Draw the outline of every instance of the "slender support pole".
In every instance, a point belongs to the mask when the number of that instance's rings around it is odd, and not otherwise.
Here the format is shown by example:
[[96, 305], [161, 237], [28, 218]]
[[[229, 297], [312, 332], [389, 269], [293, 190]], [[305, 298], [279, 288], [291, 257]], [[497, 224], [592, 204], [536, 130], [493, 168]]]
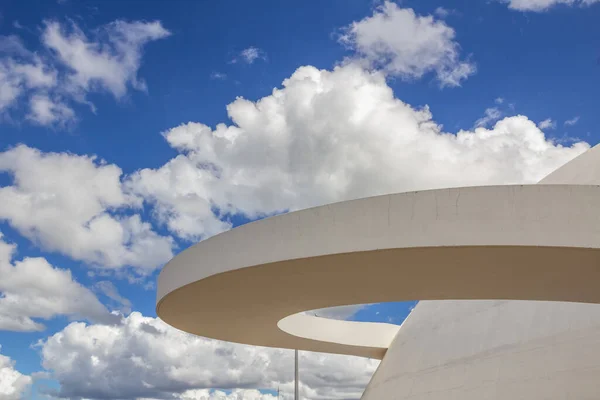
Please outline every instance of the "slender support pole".
[[299, 389], [298, 370], [298, 351], [296, 348], [295, 353], [295, 394], [294, 398], [295, 400], [299, 400]]

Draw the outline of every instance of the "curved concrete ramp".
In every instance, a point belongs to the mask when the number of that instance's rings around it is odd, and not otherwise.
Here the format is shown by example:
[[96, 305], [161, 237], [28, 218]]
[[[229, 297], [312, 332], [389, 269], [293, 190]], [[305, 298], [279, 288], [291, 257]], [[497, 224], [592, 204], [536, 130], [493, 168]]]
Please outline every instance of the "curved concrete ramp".
[[[488, 299], [541, 300], [600, 303], [600, 189], [598, 185], [600, 150], [596, 147], [544, 179], [543, 185], [460, 188], [398, 194], [340, 203], [287, 214], [252, 223], [206, 240], [181, 253], [162, 270], [158, 283], [157, 314], [166, 322], [182, 330], [204, 336], [242, 343], [382, 358], [388, 352], [365, 393], [364, 399], [446, 400], [451, 399], [596, 399], [592, 376], [597, 374], [599, 306], [573, 303], [483, 301], [421, 302], [400, 330], [392, 325], [328, 320], [299, 314], [306, 310], [353, 304], [407, 300]], [[521, 321], [526, 328], [516, 328]]]
[[166, 322], [187, 332], [218, 339], [256, 345], [347, 354], [381, 358], [385, 352], [381, 337], [352, 337], [351, 330], [347, 332], [348, 338], [341, 344], [339, 332], [328, 340], [325, 329], [317, 339], [302, 334], [303, 326], [288, 326], [285, 333], [277, 325], [282, 319], [302, 311], [350, 304], [425, 299], [517, 299], [600, 302], [600, 212], [600, 186], [530, 185], [447, 189], [383, 196], [335, 204], [273, 217], [237, 228], [204, 241], [181, 253], [163, 269], [159, 278], [157, 314]]
[[[420, 302], [403, 326], [403, 330], [389, 349], [380, 367], [374, 375], [363, 396], [364, 400], [386, 399], [394, 392], [398, 399], [426, 400], [467, 399], [524, 399], [531, 400], [598, 399], [596, 378], [600, 364], [599, 328], [600, 324], [600, 305], [550, 302], [470, 301]], [[600, 185], [600, 146], [597, 146], [542, 179], [541, 184]], [[431, 349], [417, 354], [418, 349]]]

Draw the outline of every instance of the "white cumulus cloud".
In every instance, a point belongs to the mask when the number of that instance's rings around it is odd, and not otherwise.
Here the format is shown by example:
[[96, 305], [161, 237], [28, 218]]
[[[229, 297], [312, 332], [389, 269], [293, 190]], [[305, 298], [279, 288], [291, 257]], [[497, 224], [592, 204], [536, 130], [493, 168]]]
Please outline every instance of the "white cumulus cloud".
[[502, 116], [502, 112], [496, 107], [493, 107], [485, 109], [484, 116], [479, 119], [475, 122], [475, 127], [487, 127], [491, 124], [499, 120]]
[[[124, 319], [122, 324], [116, 326], [96, 325], [74, 322], [39, 344], [41, 348], [42, 364], [60, 384], [60, 396], [70, 398], [104, 399], [109, 398], [137, 398], [197, 400], [203, 396], [211, 400], [249, 399], [268, 400], [273, 398], [250, 390], [234, 391], [239, 397], [220, 397], [218, 392], [206, 397], [211, 392], [203, 389], [241, 389], [245, 388], [275, 390], [279, 387], [288, 400], [293, 389], [293, 351], [240, 345], [193, 336], [171, 328], [157, 318], [149, 318], [135, 312]], [[300, 364], [301, 390], [304, 399], [358, 399], [379, 362], [355, 357], [301, 352]]]
[[[254, 389], [234, 389], [228, 393], [221, 390], [215, 390], [202, 389], [198, 390], [189, 390], [181, 394], [178, 398], [181, 400], [280, 400], [275, 396], [270, 394], [266, 394]], [[289, 399], [289, 396], [280, 396], [281, 400]]]
[[435, 122], [429, 108], [415, 108], [395, 97], [383, 73], [368, 71], [356, 64], [352, 63], [329, 71], [307, 66], [299, 69], [270, 95], [255, 102], [239, 98], [226, 107], [233, 124], [218, 124], [214, 129], [200, 122], [190, 122], [173, 128], [164, 133], [167, 142], [181, 153], [158, 169], [143, 169], [129, 177], [126, 184], [130, 190], [141, 195], [155, 207], [156, 215], [177, 236], [193, 240], [227, 229], [229, 224], [221, 221], [224, 216], [240, 213], [250, 218], [344, 200], [380, 194], [449, 186], [538, 182], [543, 176], [589, 148], [585, 142], [566, 147], [554, 144], [528, 117], [516, 115], [499, 120], [491, 128], [479, 127], [472, 131], [446, 132]]
[[449, 16], [452, 12], [452, 11], [443, 7], [438, 7], [434, 10], [434, 14], [440, 18], [445, 18]]
[[0, 153], [0, 172], [8, 173], [12, 178], [12, 184], [0, 187], [0, 220], [4, 220], [23, 235], [41, 246], [44, 250], [55, 251], [100, 267], [115, 268], [126, 266], [134, 267], [141, 274], [152, 271], [172, 257], [172, 242], [170, 238], [158, 235], [148, 223], [143, 222], [138, 214], [128, 215], [113, 215], [111, 211], [131, 209], [140, 203], [137, 199], [123, 192], [120, 179], [121, 171], [115, 164], [107, 164], [93, 157], [61, 153], [43, 153], [24, 144]]
[[126, 94], [128, 85], [139, 90], [145, 90], [146, 86], [144, 81], [137, 77], [137, 72], [141, 64], [142, 48], [146, 43], [169, 36], [170, 32], [165, 29], [159, 21], [145, 23], [139, 21], [129, 22], [118, 20], [102, 27], [94, 40], [90, 40], [80, 28], [73, 24], [69, 29], [55, 21], [47, 22], [42, 37], [43, 44], [53, 51], [62, 64], [72, 71], [67, 77], [67, 81], [72, 85], [72, 89], [85, 91], [97, 89], [103, 89], [112, 93], [115, 97], [120, 98]]
[[243, 61], [249, 64], [253, 64], [256, 60], [261, 59], [265, 59], [265, 55], [264, 51], [256, 47], [252, 46], [250, 46], [240, 52], [240, 57], [241, 57]]
[[0, 354], [0, 400], [21, 400], [32, 383], [32, 378], [19, 372], [15, 368], [15, 362], [10, 358], [4, 355]]
[[543, 130], [546, 130], [555, 129], [557, 125], [555, 121], [550, 118], [548, 118], [538, 123], [538, 127]]
[[129, 88], [146, 91], [146, 83], [137, 75], [142, 59], [144, 46], [149, 42], [170, 36], [170, 32], [165, 29], [159, 21], [149, 22], [134, 21], [130, 22], [118, 20], [91, 31], [93, 35], [88, 35], [73, 22], [68, 25], [53, 21], [46, 21], [40, 39], [43, 49], [35, 53], [27, 49], [18, 35], [0, 36], [0, 115], [5, 115], [19, 108], [19, 99], [25, 98], [29, 108], [27, 120], [39, 125], [63, 128], [76, 120], [74, 111], [69, 102], [84, 102], [90, 104], [86, 97], [89, 93], [107, 91], [119, 99], [126, 95]]
[[120, 319], [115, 315], [111, 315], [91, 291], [74, 280], [70, 270], [57, 268], [50, 265], [46, 259], [38, 257], [34, 258], [29, 257], [13, 262], [13, 257], [16, 246], [5, 242], [0, 231], [0, 330], [21, 331], [39, 331], [46, 328], [37, 319], [47, 320], [59, 315], [64, 315], [75, 318], [82, 318], [104, 323], [116, 323]]
[[42, 58], [26, 49], [20, 38], [16, 36], [0, 36], [0, 54], [4, 54], [0, 58], [0, 113], [5, 113], [16, 101], [23, 93], [29, 90], [46, 90], [56, 85], [57, 81], [57, 72], [50, 66], [45, 64]]
[[35, 94], [30, 99], [30, 112], [28, 116], [29, 119], [37, 124], [45, 126], [56, 126], [63, 127], [70, 123], [75, 121], [75, 114], [74, 110], [57, 98], [52, 99], [47, 94]]
[[600, 0], [500, 0], [508, 4], [509, 8], [520, 11], [526, 11], [541, 12], [546, 11], [553, 7], [558, 5], [577, 6], [589, 6], [600, 1]]
[[373, 15], [351, 24], [345, 29], [345, 33], [341, 36], [340, 41], [355, 51], [359, 57], [376, 67], [381, 68], [388, 73], [406, 79], [417, 79], [428, 73], [433, 72], [441, 86], [460, 86], [461, 82], [477, 71], [474, 63], [460, 59], [460, 47], [455, 40], [456, 32], [442, 20], [436, 19], [432, 16], [419, 16], [411, 8], [403, 8], [390, 1], [385, 1], [381, 6], [375, 9]]

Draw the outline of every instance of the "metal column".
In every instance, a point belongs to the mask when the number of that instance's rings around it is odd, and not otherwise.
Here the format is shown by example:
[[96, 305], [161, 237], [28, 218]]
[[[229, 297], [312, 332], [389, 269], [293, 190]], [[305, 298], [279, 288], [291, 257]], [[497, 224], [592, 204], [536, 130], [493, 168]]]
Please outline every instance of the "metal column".
[[294, 398], [295, 400], [299, 400], [299, 389], [298, 370], [298, 351], [296, 348], [295, 353], [295, 393]]

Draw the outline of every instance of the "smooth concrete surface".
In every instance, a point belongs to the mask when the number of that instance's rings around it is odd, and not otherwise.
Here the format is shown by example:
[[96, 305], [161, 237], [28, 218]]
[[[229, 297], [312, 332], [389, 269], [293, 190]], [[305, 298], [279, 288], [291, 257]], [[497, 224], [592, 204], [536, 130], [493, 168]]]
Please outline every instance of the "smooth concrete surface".
[[596, 211], [600, 200], [600, 187], [577, 185], [519, 185], [448, 189], [389, 195], [340, 203], [287, 214], [255, 222], [218, 235], [189, 248], [164, 267], [159, 277], [157, 314], [166, 322], [187, 332], [223, 340], [265, 346], [290, 348], [382, 358], [386, 350], [382, 345], [383, 337], [356, 337], [356, 341], [336, 342], [339, 332], [327, 341], [327, 329], [314, 325], [315, 333], [303, 338], [304, 327], [287, 326], [285, 332], [278, 328], [278, 321], [301, 311], [351, 304], [424, 299], [501, 299], [600, 302], [600, 214]]
[[591, 185], [600, 185], [600, 144], [596, 146], [582, 154], [566, 164], [551, 173], [539, 182], [541, 184], [568, 184]]
[[304, 338], [318, 341], [331, 342], [350, 346], [369, 347], [385, 349], [390, 345], [400, 329], [400, 325], [381, 323], [345, 321], [312, 316], [301, 313], [297, 313], [281, 319], [278, 323], [278, 328], [287, 333]]
[[586, 304], [525, 301], [423, 301], [418, 304], [403, 325], [363, 395], [362, 400], [380, 400], [384, 399], [409, 400], [597, 400], [600, 396], [600, 305]]
[[[552, 302], [468, 301], [422, 301], [404, 323], [402, 332], [388, 350], [382, 363], [374, 375], [363, 396], [363, 400], [376, 400], [393, 398], [418, 400], [475, 399], [525, 399], [530, 400], [553, 399], [597, 399], [600, 391], [596, 382], [600, 357], [598, 327], [600, 323], [600, 305]], [[547, 176], [539, 183], [546, 184], [600, 185], [600, 146], [596, 146]], [[415, 354], [418, 349], [430, 349], [430, 353]]]
[[157, 310], [160, 317], [177, 328], [205, 336], [244, 343], [384, 358], [364, 394], [363, 400], [403, 399], [420, 400], [479, 400], [524, 399], [530, 400], [597, 399], [600, 387], [596, 382], [600, 367], [600, 305], [591, 304], [533, 301], [479, 300], [421, 301], [400, 329], [396, 325], [337, 321], [305, 315], [300, 311], [341, 305], [414, 299], [523, 299], [600, 303], [600, 263], [597, 207], [600, 176], [600, 147], [596, 147], [544, 178], [540, 187], [520, 186], [440, 190], [378, 197], [311, 209], [265, 220], [216, 236], [185, 251], [166, 266], [160, 276]]

